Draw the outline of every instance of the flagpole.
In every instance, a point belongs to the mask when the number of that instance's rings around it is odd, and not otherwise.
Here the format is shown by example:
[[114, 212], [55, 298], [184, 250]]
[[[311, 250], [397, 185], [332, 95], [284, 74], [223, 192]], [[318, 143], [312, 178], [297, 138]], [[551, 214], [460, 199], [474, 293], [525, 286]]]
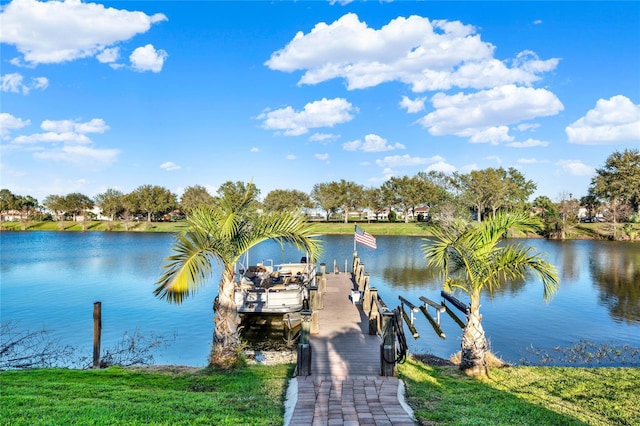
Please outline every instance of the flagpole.
[[354, 250], [353, 248], [354, 253], [357, 253], [356, 244], [355, 234], [357, 231], [357, 225], [354, 225]]

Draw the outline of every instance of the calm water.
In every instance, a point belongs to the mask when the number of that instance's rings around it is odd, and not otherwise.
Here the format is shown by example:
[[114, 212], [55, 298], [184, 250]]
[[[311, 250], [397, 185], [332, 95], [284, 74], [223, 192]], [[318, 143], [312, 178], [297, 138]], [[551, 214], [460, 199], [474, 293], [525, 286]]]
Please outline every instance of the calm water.
[[[160, 334], [171, 340], [170, 345], [155, 352], [155, 363], [201, 366], [205, 365], [212, 334], [212, 301], [216, 294], [219, 276], [217, 268], [210, 285], [179, 306], [156, 299], [152, 294], [154, 283], [159, 277], [164, 258], [170, 254], [173, 236], [169, 234], [120, 233], [2, 232], [0, 236], [1, 269], [0, 306], [1, 320], [18, 322], [20, 328], [33, 331], [45, 329], [62, 343], [75, 346], [84, 354], [91, 355], [93, 302], [101, 300], [103, 315], [103, 347], [108, 347], [121, 340], [125, 333]], [[541, 285], [534, 281], [509, 285], [492, 296], [483, 295], [483, 323], [493, 350], [505, 360], [516, 363], [524, 358], [531, 359], [531, 347], [546, 349], [572, 346], [585, 339], [593, 342], [640, 347], [640, 244], [588, 241], [567, 241], [526, 240], [528, 244], [547, 254], [548, 260], [557, 266], [561, 280], [561, 289], [549, 304], [543, 302]], [[426, 270], [420, 247], [424, 240], [417, 237], [381, 237], [376, 251], [358, 246], [360, 256], [372, 284], [389, 307], [397, 307], [399, 294], [417, 304], [421, 295], [440, 302], [440, 282]], [[407, 333], [411, 352], [428, 352], [445, 358], [459, 349], [460, 328], [445, 314], [442, 318], [442, 327], [447, 337], [443, 340], [437, 337], [422, 314], [417, 313], [416, 324], [421, 336], [416, 341]], [[335, 262], [342, 271], [352, 260], [353, 240], [352, 236], [325, 236], [325, 253], [321, 259], [331, 271]], [[251, 251], [251, 263], [270, 258], [276, 263], [299, 259], [300, 254], [289, 248], [282, 249], [275, 243], [267, 242]]]

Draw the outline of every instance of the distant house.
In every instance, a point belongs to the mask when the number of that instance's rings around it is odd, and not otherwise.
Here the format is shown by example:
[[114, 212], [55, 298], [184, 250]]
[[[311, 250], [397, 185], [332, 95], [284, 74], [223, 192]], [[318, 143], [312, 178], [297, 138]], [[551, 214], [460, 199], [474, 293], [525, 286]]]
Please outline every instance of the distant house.
[[5, 222], [11, 222], [20, 221], [22, 217], [22, 213], [18, 210], [9, 210], [4, 212], [0, 213], [0, 221]]

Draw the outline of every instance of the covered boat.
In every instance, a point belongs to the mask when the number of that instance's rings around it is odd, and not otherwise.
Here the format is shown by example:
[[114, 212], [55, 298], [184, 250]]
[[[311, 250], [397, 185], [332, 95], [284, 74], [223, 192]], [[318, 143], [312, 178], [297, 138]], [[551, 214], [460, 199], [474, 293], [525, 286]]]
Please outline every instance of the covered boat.
[[238, 311], [243, 316], [258, 314], [284, 314], [298, 312], [308, 305], [309, 287], [316, 286], [316, 268], [314, 264], [307, 262], [304, 256], [299, 263], [285, 263], [273, 266], [273, 261], [264, 261], [258, 264], [239, 271], [235, 283], [234, 296]]

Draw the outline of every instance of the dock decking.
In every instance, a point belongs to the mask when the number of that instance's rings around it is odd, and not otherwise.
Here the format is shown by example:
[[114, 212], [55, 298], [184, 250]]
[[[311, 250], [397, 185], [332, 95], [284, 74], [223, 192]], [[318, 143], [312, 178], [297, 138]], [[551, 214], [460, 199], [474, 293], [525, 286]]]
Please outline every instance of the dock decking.
[[290, 419], [285, 419], [285, 423], [293, 426], [302, 425], [386, 425], [407, 426], [416, 424], [401, 401], [402, 384], [397, 378], [380, 376], [380, 337], [369, 333], [368, 318], [359, 306], [352, 303], [349, 297], [354, 286], [350, 273], [327, 274], [326, 291], [323, 295], [323, 309], [319, 310], [319, 333], [310, 335], [311, 352], [311, 376], [295, 378], [297, 389], [297, 401]]

